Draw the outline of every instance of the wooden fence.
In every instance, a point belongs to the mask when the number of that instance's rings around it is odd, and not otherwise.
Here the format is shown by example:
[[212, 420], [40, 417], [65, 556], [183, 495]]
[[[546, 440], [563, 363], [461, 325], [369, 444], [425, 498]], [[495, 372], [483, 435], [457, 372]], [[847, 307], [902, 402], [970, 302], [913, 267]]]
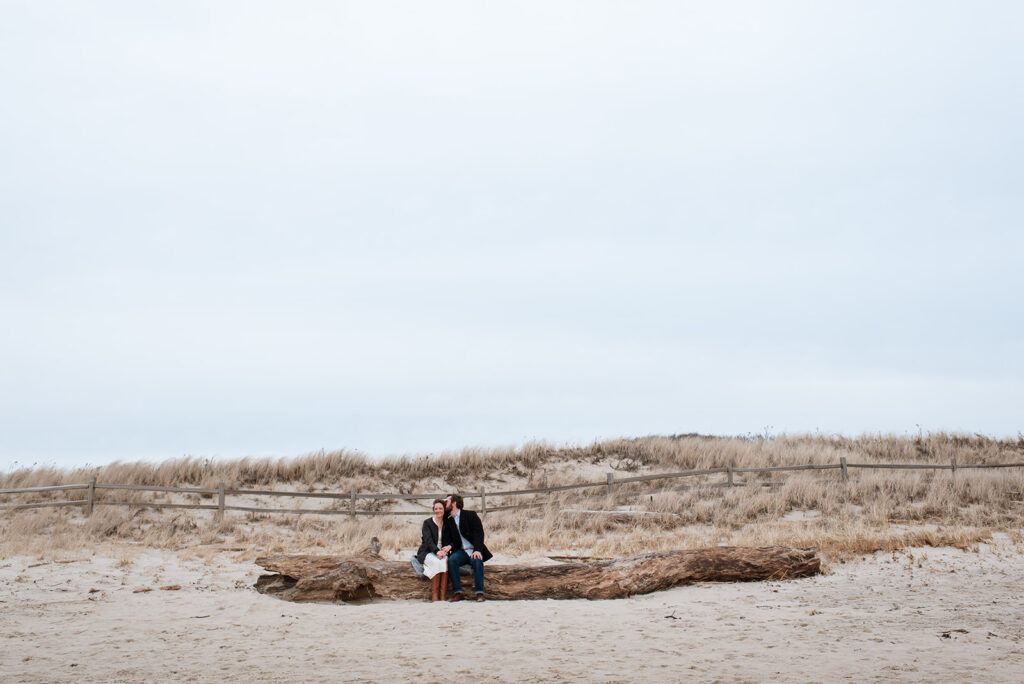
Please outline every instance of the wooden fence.
[[[86, 515], [91, 515], [96, 505], [104, 505], [212, 510], [221, 518], [227, 510], [241, 512], [362, 516], [389, 515], [424, 515], [422, 510], [398, 511], [357, 510], [357, 500], [390, 501], [410, 501], [443, 498], [446, 494], [362, 493], [353, 488], [347, 492], [310, 492], [240, 489], [228, 488], [222, 483], [216, 489], [99, 483], [94, 478], [88, 483], [33, 487], [13, 489], [0, 489], [0, 495], [13, 495], [62, 491], [85, 491], [85, 498], [0, 505], [0, 509], [23, 509], [43, 507], [83, 506]], [[603, 488], [608, 495], [616, 494], [618, 485], [724, 474], [725, 480], [710, 486], [727, 487], [763, 484], [755, 482], [735, 482], [735, 475], [816, 470], [840, 470], [841, 481], [848, 482], [850, 469], [870, 469], [950, 471], [954, 478], [960, 470], [975, 469], [1024, 468], [1024, 462], [958, 464], [955, 458], [948, 464], [906, 464], [850, 463], [843, 456], [838, 463], [759, 467], [740, 467], [728, 466], [626, 477], [618, 477], [608, 472], [605, 481], [576, 483], [549, 487], [488, 492], [482, 487], [474, 492], [460, 492], [464, 497], [478, 499], [480, 513], [532, 507], [543, 505], [535, 502], [506, 505], [487, 508], [487, 498], [539, 495], [571, 490]], [[346, 508], [264, 508], [226, 504], [229, 496], [315, 498], [348, 502]], [[119, 501], [96, 498], [96, 490], [116, 490], [187, 494], [218, 498], [216, 504]], [[645, 495], [651, 492], [634, 492]]]

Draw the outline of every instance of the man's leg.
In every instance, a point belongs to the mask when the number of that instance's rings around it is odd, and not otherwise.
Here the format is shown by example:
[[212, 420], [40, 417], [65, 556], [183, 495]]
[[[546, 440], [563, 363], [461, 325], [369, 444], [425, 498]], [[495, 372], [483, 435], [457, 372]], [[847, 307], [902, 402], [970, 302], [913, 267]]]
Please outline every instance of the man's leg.
[[469, 561], [471, 566], [472, 566], [474, 578], [474, 591], [476, 595], [484, 594], [484, 562], [480, 559], [470, 559]]
[[448, 562], [449, 574], [451, 581], [454, 594], [461, 594], [463, 592], [459, 570], [460, 565], [469, 561], [468, 555], [462, 550], [458, 550], [448, 556]]

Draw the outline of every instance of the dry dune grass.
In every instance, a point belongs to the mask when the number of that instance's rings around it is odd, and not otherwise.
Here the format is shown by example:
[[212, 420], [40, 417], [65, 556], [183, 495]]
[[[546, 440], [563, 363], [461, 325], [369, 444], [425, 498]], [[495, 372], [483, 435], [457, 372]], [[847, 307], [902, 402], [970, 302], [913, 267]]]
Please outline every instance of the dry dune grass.
[[95, 476], [102, 482], [173, 486], [215, 486], [220, 482], [237, 487], [285, 483], [308, 486], [346, 481], [414, 486], [423, 480], [440, 479], [450, 484], [468, 485], [509, 475], [540, 478], [555, 471], [571, 476], [566, 464], [604, 464], [618, 471], [697, 469], [723, 466], [750, 467], [805, 464], [834, 464], [844, 455], [850, 462], [923, 463], [948, 463], [954, 456], [961, 463], [998, 462], [1024, 458], [1024, 434], [1015, 440], [996, 440], [981, 436], [936, 433], [915, 438], [866, 434], [857, 438], [816, 435], [782, 435], [775, 437], [714, 437], [695, 435], [608, 440], [585, 446], [552, 446], [537, 441], [518, 448], [469, 448], [437, 455], [392, 457], [375, 460], [351, 451], [318, 452], [295, 458], [248, 458], [220, 461], [188, 457], [156, 463], [138, 462], [77, 469], [25, 468], [0, 475], [0, 487], [9, 488], [85, 482]]
[[[850, 482], [841, 482], [837, 471], [737, 475], [736, 480], [752, 486], [722, 488], [720, 476], [616, 485], [613, 497], [600, 488], [525, 497], [488, 497], [488, 544], [503, 554], [529, 557], [553, 554], [613, 556], [660, 549], [729, 544], [817, 546], [832, 560], [924, 543], [968, 548], [1000, 529], [1019, 541], [1024, 511], [1024, 469], [976, 470], [953, 476], [947, 471], [852, 470]], [[803, 435], [768, 438], [721, 438], [692, 435], [605, 441], [582, 447], [552, 447], [537, 442], [518, 449], [469, 449], [440, 455], [372, 460], [350, 452], [319, 453], [293, 459], [246, 459], [218, 462], [187, 458], [157, 463], [117, 463], [99, 468], [74, 470], [22, 469], [0, 476], [0, 487], [9, 488], [83, 482], [94, 476], [101, 482], [172, 486], [233, 487], [274, 486], [278, 488], [414, 492], [473, 489], [485, 482], [491, 490], [603, 480], [603, 472], [645, 473], [732, 466], [741, 467], [836, 463], [844, 455], [850, 463], [991, 463], [1024, 461], [1024, 438], [1000, 441], [978, 436], [935, 434], [916, 438], [870, 435], [854, 438]], [[79, 552], [104, 543], [183, 550], [196, 554], [229, 546], [251, 556], [267, 552], [344, 553], [361, 550], [374, 535], [387, 551], [407, 550], [417, 544], [419, 517], [374, 516], [351, 520], [343, 516], [231, 513], [221, 522], [207, 512], [162, 511], [139, 506], [100, 506], [86, 519], [79, 508], [47, 508], [0, 512], [0, 557], [20, 552], [50, 556]], [[116, 500], [140, 503], [154, 500], [152, 493], [117, 492]], [[3, 498], [4, 503], [66, 497], [60, 493]], [[494, 512], [495, 505], [533, 503], [530, 508]]]
[[[999, 530], [1018, 535], [1024, 521], [1024, 472], [1006, 473], [975, 471], [954, 481], [948, 473], [933, 477], [915, 472], [890, 471], [854, 477], [847, 483], [807, 473], [791, 473], [779, 487], [699, 487], [682, 490], [617, 495], [612, 502], [605, 496], [582, 500], [565, 495], [541, 513], [528, 511], [502, 512], [490, 517], [489, 526], [500, 547], [515, 553], [529, 553], [538, 549], [563, 549], [570, 553], [611, 556], [654, 550], [721, 544], [814, 546], [831, 558], [840, 560], [870, 552], [923, 544], [968, 548]], [[620, 510], [616, 515], [578, 512], [583, 510]]]

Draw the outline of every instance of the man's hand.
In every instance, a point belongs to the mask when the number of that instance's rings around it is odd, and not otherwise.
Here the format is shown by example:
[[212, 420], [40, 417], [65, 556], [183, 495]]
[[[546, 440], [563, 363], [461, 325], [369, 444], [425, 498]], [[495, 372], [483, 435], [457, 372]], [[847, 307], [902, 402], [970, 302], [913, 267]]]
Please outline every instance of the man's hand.
[[478, 551], [474, 551], [470, 556], [470, 558], [480, 560], [482, 560], [482, 554]]

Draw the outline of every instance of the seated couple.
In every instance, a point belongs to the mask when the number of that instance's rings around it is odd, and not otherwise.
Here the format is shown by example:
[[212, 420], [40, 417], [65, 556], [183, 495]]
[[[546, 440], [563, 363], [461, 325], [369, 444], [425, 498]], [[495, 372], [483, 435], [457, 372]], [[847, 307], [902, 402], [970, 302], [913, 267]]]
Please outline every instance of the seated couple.
[[484, 601], [484, 563], [492, 557], [484, 542], [484, 533], [481, 520], [474, 511], [463, 509], [464, 500], [459, 494], [451, 494], [443, 500], [437, 498], [433, 503], [433, 516], [423, 522], [421, 545], [412, 560], [417, 574], [431, 579], [431, 601], [445, 600], [449, 575], [454, 593], [450, 601], [460, 601], [464, 599], [460, 571], [461, 566], [471, 566], [474, 579], [474, 590], [477, 601]]

